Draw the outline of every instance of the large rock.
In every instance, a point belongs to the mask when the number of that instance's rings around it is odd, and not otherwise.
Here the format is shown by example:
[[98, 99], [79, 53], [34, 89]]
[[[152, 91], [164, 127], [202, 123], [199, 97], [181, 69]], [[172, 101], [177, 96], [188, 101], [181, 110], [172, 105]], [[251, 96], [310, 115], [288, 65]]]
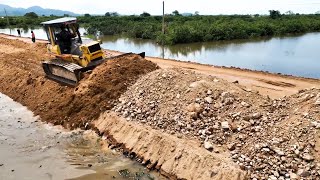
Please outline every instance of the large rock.
[[200, 104], [197, 103], [193, 103], [187, 106], [187, 111], [191, 112], [200, 113], [202, 110], [202, 108]]
[[213, 99], [211, 97], [207, 97], [204, 99], [207, 103], [212, 104], [213, 103]]
[[252, 117], [254, 119], [260, 119], [262, 116], [262, 114], [258, 112], [257, 112], [253, 114]]
[[230, 128], [230, 126], [228, 122], [226, 121], [222, 122], [221, 123], [221, 128], [224, 130], [229, 130]]
[[250, 103], [249, 105], [248, 103], [243, 101], [242, 103], [241, 101], [241, 105], [244, 107], [250, 107]]
[[312, 174], [308, 171], [304, 169], [299, 169], [298, 171], [298, 175], [302, 177], [307, 177], [311, 175]]
[[314, 128], [319, 129], [320, 129], [320, 123], [315, 121], [313, 122], [311, 122], [311, 124]]
[[298, 180], [299, 178], [299, 176], [298, 175], [294, 173], [290, 173], [290, 179], [293, 180]]
[[308, 154], [303, 154], [302, 156], [302, 160], [303, 159], [307, 161], [313, 161], [314, 159], [314, 157], [312, 155]]
[[212, 151], [214, 148], [212, 144], [213, 143], [211, 143], [207, 141], [205, 141], [204, 144], [204, 148], [210, 151]]

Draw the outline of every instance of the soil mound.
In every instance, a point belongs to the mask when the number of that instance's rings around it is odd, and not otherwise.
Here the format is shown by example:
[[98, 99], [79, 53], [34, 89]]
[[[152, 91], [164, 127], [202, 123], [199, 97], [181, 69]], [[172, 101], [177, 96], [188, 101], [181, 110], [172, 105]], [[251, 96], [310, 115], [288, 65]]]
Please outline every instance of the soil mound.
[[[70, 96], [66, 97], [58, 106], [59, 111], [62, 116], [54, 123], [58, 124], [62, 124], [69, 122], [72, 128], [82, 126], [88, 126], [92, 120], [98, 117], [103, 112], [112, 108], [122, 93], [126, 91], [128, 86], [132, 85], [142, 75], [157, 69], [157, 65], [140, 57], [139, 55], [131, 55], [110, 60], [99, 66], [89, 75], [81, 81], [79, 85]], [[54, 119], [57, 114], [53, 114], [50, 119]]]
[[44, 44], [31, 44], [16, 40], [12, 40], [0, 38], [0, 46], [4, 48], [0, 52], [0, 83], [1, 81], [0, 91], [26, 106], [36, 114], [41, 116], [42, 120], [73, 129], [73, 128], [84, 127], [89, 128], [92, 119], [98, 117], [100, 113], [114, 106], [114, 100], [118, 99], [121, 94], [142, 75], [158, 68], [156, 64], [146, 60], [137, 55], [127, 56], [110, 60], [99, 66], [90, 73], [82, 80], [77, 88], [66, 87], [45, 78], [41, 65], [42, 61], [50, 58], [46, 53], [46, 49]]
[[303, 91], [292, 96], [280, 99], [272, 100], [237, 84], [229, 83], [223, 80], [188, 71], [176, 69], [161, 69], [148, 74], [142, 77], [121, 96], [120, 103], [112, 109], [129, 121], [135, 121], [172, 134], [176, 134], [179, 138], [195, 139], [202, 143], [203, 147], [211, 151], [218, 152], [229, 151], [232, 159], [243, 169], [248, 171], [253, 179], [280, 179], [300, 177], [312, 179], [320, 178], [319, 139], [319, 130], [320, 90], [315, 89]]

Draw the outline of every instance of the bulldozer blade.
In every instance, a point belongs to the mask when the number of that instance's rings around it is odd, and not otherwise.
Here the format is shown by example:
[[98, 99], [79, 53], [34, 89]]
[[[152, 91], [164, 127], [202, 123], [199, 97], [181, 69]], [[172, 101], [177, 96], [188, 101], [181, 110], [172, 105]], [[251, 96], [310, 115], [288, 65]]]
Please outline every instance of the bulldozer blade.
[[64, 84], [69, 86], [73, 86], [73, 87], [77, 85], [78, 81], [80, 81], [81, 77], [81, 72], [82, 67], [76, 64], [63, 61], [59, 60], [54, 60], [50, 61], [47, 61], [42, 63], [43, 68], [47, 78], [55, 81], [59, 83]]
[[[95, 67], [105, 62], [105, 61], [114, 59], [130, 55], [135, 54], [131, 52], [129, 53], [125, 53], [120, 55], [114, 56], [108, 58], [92, 61], [90, 62], [88, 66], [83, 68], [81, 71], [83, 72], [85, 71], [94, 69]], [[142, 57], [143, 58], [145, 58], [145, 52], [141, 52], [143, 53], [136, 54]]]

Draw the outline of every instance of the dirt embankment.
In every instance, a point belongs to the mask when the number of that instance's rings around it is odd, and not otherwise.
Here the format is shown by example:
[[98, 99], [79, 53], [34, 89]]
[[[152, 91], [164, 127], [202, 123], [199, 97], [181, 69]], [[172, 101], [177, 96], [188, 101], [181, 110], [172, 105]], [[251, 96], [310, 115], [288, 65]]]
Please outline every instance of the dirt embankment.
[[243, 169], [250, 173], [252, 179], [280, 179], [301, 177], [308, 179], [320, 179], [319, 141], [320, 117], [320, 89], [313, 89], [305, 90], [291, 96], [273, 100], [238, 84], [234, 84], [218, 78], [179, 69], [161, 69], [143, 76], [120, 97], [120, 103], [113, 110], [128, 121], [136, 122], [157, 129], [184, 139], [193, 139], [200, 143], [202, 147], [215, 153], [223, 152]]
[[0, 81], [2, 84], [0, 91], [26, 106], [36, 114], [41, 116], [42, 120], [58, 125], [58, 124], [71, 129], [89, 127], [92, 120], [99, 117], [100, 113], [113, 107], [114, 103], [121, 94], [126, 91], [127, 87], [135, 82], [140, 75], [144, 74], [157, 69], [157, 65], [143, 59], [137, 55], [133, 55], [129, 57], [124, 57], [111, 60], [95, 69], [92, 73], [82, 80], [79, 86], [75, 89], [60, 85], [45, 78], [41, 65], [41, 61], [50, 58], [45, 55], [45, 44], [30, 44], [19, 41], [0, 38], [0, 42], [1, 51], [0, 58]]
[[239, 180], [246, 179], [246, 172], [240, 170], [236, 164], [232, 162], [228, 155], [228, 152], [222, 153], [212, 153], [200, 147], [198, 142], [187, 139], [180, 139], [175, 136], [164, 133], [159, 130], [155, 130], [150, 127], [128, 122], [123, 118], [119, 117], [113, 113], [105, 113], [95, 122], [95, 126], [99, 129], [100, 132], [104, 132], [104, 137], [114, 141], [115, 143], [126, 151], [129, 152], [141, 161], [145, 165], [149, 168], [155, 168], [171, 179], [179, 178], [180, 179], [186, 179], [205, 180], [209, 179], [216, 180], [226, 179], [235, 180]]

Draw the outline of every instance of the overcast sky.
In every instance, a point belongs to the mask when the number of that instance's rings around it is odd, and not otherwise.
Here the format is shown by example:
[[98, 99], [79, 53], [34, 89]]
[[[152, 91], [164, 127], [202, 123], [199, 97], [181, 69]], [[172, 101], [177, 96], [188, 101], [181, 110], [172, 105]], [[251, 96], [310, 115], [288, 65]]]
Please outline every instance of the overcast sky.
[[[193, 13], [198, 10], [202, 14], [257, 14], [255, 13], [263, 14], [267, 14], [269, 10], [273, 9], [275, 10], [279, 10], [284, 13], [290, 10], [296, 13], [314, 13], [320, 10], [320, 0], [165, 0], [166, 8], [165, 12], [170, 13], [175, 10], [177, 10], [181, 13], [188, 12]], [[41, 7], [65, 10], [71, 11], [77, 13], [103, 14], [110, 11], [115, 11], [121, 14], [140, 14], [144, 11], [148, 12], [154, 15], [160, 15], [162, 12], [162, 0], [90, 0], [86, 1], [78, 0], [0, 0], [0, 4], [5, 4], [16, 7], [21, 7], [25, 8], [36, 5]]]

